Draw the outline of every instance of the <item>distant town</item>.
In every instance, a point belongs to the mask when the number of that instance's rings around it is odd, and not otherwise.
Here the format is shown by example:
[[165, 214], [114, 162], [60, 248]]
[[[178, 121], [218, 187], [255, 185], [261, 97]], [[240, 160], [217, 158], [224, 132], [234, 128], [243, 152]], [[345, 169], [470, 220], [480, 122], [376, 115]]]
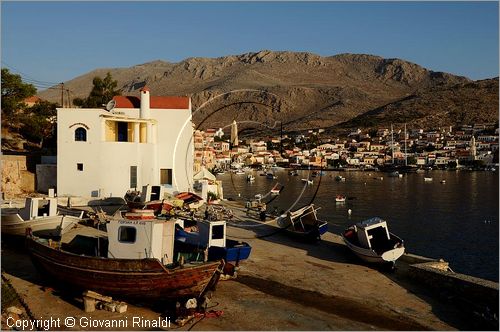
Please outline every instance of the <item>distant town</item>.
[[412, 165], [424, 169], [446, 169], [495, 170], [498, 166], [498, 158], [499, 136], [498, 123], [464, 125], [458, 128], [448, 127], [435, 130], [413, 129], [406, 130], [402, 129], [380, 128], [376, 130], [364, 131], [360, 129], [354, 130], [344, 137], [326, 137], [321, 130], [309, 130], [306, 134], [269, 136], [261, 139], [239, 139], [234, 136], [236, 123], [233, 123], [231, 139], [221, 130], [211, 129], [194, 131], [194, 173], [198, 172], [203, 166], [215, 172], [248, 166], [255, 167], [270, 165], [301, 168], [319, 168], [341, 170], [375, 170], [379, 167], [387, 164], [402, 165]]

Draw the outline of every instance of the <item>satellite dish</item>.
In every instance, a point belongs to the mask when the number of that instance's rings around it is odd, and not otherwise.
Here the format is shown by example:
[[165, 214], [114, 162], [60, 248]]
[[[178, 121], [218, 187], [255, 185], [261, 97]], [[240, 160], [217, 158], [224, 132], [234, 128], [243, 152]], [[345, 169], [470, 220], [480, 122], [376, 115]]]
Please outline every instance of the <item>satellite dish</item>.
[[108, 102], [106, 106], [106, 110], [108, 111], [112, 111], [116, 105], [116, 101], [114, 100], [112, 100]]

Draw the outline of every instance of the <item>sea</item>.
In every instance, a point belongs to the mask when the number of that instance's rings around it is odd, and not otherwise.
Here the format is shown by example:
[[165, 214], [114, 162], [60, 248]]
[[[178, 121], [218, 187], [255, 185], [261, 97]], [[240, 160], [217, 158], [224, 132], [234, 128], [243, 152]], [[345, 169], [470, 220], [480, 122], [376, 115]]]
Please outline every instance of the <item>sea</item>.
[[[441, 171], [435, 170], [418, 173], [405, 174], [401, 177], [388, 177], [389, 173], [350, 171], [323, 171], [321, 176], [314, 177], [311, 170], [298, 170], [298, 176], [289, 175], [287, 169], [275, 169], [276, 180], [261, 176], [262, 172], [253, 170], [246, 173], [255, 175], [255, 181], [251, 183], [246, 182], [246, 175], [238, 175], [231, 173], [218, 174], [217, 178], [223, 182], [224, 197], [244, 202], [258, 194], [264, 195], [263, 202], [271, 201], [268, 205], [267, 212], [279, 212], [296, 209], [306, 204], [314, 203], [319, 208], [318, 215], [320, 219], [328, 221], [330, 233], [340, 234], [347, 226], [366, 219], [377, 216], [387, 221], [390, 231], [405, 240], [406, 251], [414, 254], [448, 261], [453, 271], [497, 282], [499, 278], [499, 181], [498, 172], [486, 171]], [[279, 196], [273, 199], [269, 191], [278, 184], [283, 188]], [[346, 196], [346, 203], [335, 203], [336, 194]], [[312, 179], [314, 184], [306, 184], [302, 179]], [[337, 181], [335, 177], [341, 175], [346, 181]], [[432, 178], [432, 181], [425, 181], [423, 177]]]

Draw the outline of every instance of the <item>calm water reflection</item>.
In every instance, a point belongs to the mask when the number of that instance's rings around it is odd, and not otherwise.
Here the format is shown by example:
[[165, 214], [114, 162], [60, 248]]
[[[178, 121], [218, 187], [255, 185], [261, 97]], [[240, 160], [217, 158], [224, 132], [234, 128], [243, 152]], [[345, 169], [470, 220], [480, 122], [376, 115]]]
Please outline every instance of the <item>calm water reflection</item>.
[[[271, 180], [253, 171], [257, 181], [250, 184], [246, 182], [245, 175], [223, 174], [217, 177], [223, 181], [225, 197], [244, 200], [258, 193], [265, 194], [278, 182], [285, 186], [280, 196], [271, 203], [268, 211], [272, 211], [276, 206], [279, 210], [287, 210], [296, 203], [296, 207], [309, 203], [318, 189], [314, 203], [322, 208], [318, 211], [320, 218], [330, 221], [329, 230], [338, 234], [348, 225], [377, 215], [387, 220], [391, 231], [403, 237], [408, 252], [435, 258], [442, 258], [450, 263], [450, 267], [455, 271], [496, 281], [499, 279], [499, 180], [497, 172], [458, 172], [436, 171], [425, 173], [408, 174], [401, 178], [388, 177], [385, 173], [371, 172], [325, 172], [318, 190], [320, 177], [312, 178], [315, 184], [307, 186], [300, 180], [309, 176], [309, 171], [299, 171], [299, 176], [289, 176], [286, 169], [275, 173], [279, 178]], [[343, 204], [334, 203], [336, 194], [344, 194], [349, 199]], [[346, 182], [338, 182], [334, 179], [337, 174], [346, 177]], [[424, 182], [424, 176], [433, 178], [433, 182]], [[350, 217], [347, 209], [353, 210]], [[444, 184], [439, 182], [445, 180]]]

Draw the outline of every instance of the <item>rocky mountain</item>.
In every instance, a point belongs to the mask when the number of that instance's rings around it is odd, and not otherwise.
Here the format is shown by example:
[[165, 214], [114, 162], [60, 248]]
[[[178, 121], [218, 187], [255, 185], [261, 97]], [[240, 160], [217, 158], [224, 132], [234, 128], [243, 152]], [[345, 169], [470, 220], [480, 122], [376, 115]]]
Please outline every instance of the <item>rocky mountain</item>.
[[346, 128], [359, 127], [388, 126], [392, 123], [398, 123], [405, 122], [415, 127], [429, 128], [433, 127], [458, 126], [462, 124], [485, 123], [494, 123], [498, 121], [499, 81], [498, 76], [497, 78], [443, 86], [420, 91], [396, 101], [382, 106], [362, 114], [340, 125]]
[[[260, 52], [214, 58], [189, 58], [178, 63], [170, 63], [159, 60], [127, 68], [98, 69], [64, 83], [65, 87], [71, 90], [71, 98], [87, 96], [92, 87], [92, 79], [96, 76], [104, 77], [109, 71], [125, 95], [137, 95], [140, 88], [147, 85], [153, 95], [188, 95], [192, 97], [194, 122], [202, 128], [227, 126], [235, 119], [244, 126], [259, 128], [272, 125], [277, 121], [282, 122], [285, 131], [291, 131], [315, 128], [327, 128], [373, 125], [378, 121], [406, 121], [417, 124], [435, 125], [433, 121], [424, 120], [437, 115], [442, 123], [473, 120], [484, 121], [498, 117], [498, 79], [476, 82], [460, 76], [428, 70], [416, 64], [398, 59], [386, 59], [376, 56], [360, 54], [342, 54], [326, 57], [304, 52], [278, 52], [265, 50]], [[61, 100], [58, 90], [47, 90], [38, 94], [43, 98], [53, 101]], [[440, 116], [444, 111], [448, 117]]]

